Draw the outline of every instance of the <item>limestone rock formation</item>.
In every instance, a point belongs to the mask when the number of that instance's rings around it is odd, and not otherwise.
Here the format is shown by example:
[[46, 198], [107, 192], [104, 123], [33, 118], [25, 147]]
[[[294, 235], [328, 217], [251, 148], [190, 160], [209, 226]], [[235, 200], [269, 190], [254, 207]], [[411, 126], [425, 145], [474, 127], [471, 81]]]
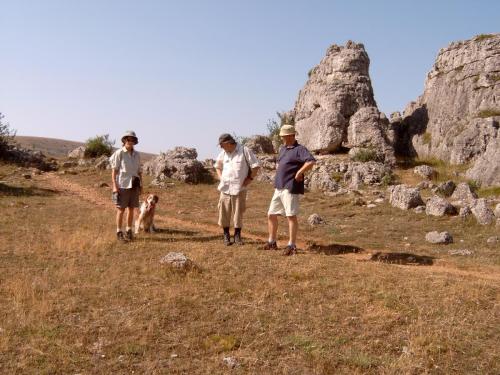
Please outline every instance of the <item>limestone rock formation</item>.
[[499, 122], [500, 116], [500, 34], [477, 35], [470, 40], [455, 42], [440, 50], [432, 69], [427, 76], [424, 93], [416, 101], [409, 104], [401, 117], [391, 116], [392, 124], [395, 134], [395, 148], [397, 152], [424, 157], [434, 157], [453, 164], [473, 163], [467, 174], [470, 178], [475, 178], [484, 185], [500, 184]]
[[456, 208], [452, 205], [445, 199], [438, 196], [433, 196], [427, 201], [426, 206], [426, 214], [428, 215], [435, 216], [454, 215], [457, 213]]
[[[369, 58], [363, 45], [348, 41], [345, 46], [332, 45], [320, 63], [309, 72], [309, 79], [300, 92], [292, 112], [298, 134], [299, 141], [314, 152], [326, 153], [339, 149], [343, 143], [356, 147], [374, 149], [389, 162], [393, 162], [393, 151], [388, 120], [377, 110], [369, 75]], [[348, 129], [351, 125], [353, 129], [348, 133]], [[361, 109], [360, 113], [354, 116]]]
[[413, 188], [403, 184], [389, 187], [388, 191], [390, 194], [389, 201], [392, 206], [405, 210], [419, 206], [424, 204], [420, 195], [418, 188]]
[[274, 149], [272, 141], [269, 137], [264, 136], [260, 135], [258, 135], [251, 137], [245, 144], [246, 148], [247, 147], [255, 153], [258, 154], [272, 154], [274, 153]]
[[163, 186], [169, 178], [188, 183], [197, 183], [206, 182], [211, 179], [211, 175], [201, 162], [197, 160], [197, 153], [195, 148], [177, 147], [164, 153], [160, 153], [160, 155], [144, 164], [144, 168], [145, 173], [154, 177], [152, 184], [154, 185]]

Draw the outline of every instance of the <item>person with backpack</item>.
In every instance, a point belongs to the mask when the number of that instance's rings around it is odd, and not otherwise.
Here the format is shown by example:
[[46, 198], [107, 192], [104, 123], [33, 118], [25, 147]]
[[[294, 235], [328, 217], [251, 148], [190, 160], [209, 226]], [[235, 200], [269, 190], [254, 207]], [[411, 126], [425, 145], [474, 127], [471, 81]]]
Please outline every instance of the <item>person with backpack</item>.
[[[140, 155], [133, 147], [138, 144], [138, 139], [134, 131], [126, 131], [121, 139], [122, 143], [122, 147], [114, 152], [110, 158], [110, 163], [112, 171], [112, 194], [113, 202], [116, 206], [116, 230], [117, 240], [121, 242], [127, 242], [133, 240], [132, 230], [134, 215], [134, 209], [139, 207], [139, 197], [142, 191], [142, 172], [141, 168]], [[127, 209], [127, 221], [125, 233], [122, 228], [122, 225], [125, 209]]]
[[243, 245], [241, 234], [241, 230], [243, 226], [243, 215], [245, 211], [248, 185], [252, 182], [260, 167], [259, 162], [254, 153], [246, 147], [236, 142], [234, 138], [229, 134], [225, 133], [219, 137], [219, 145], [222, 149], [217, 158], [214, 164], [215, 169], [220, 182], [218, 186], [220, 193], [218, 205], [218, 225], [223, 228], [223, 243], [227, 246], [232, 245], [230, 234], [230, 223], [232, 218], [234, 227], [234, 244], [239, 245]]

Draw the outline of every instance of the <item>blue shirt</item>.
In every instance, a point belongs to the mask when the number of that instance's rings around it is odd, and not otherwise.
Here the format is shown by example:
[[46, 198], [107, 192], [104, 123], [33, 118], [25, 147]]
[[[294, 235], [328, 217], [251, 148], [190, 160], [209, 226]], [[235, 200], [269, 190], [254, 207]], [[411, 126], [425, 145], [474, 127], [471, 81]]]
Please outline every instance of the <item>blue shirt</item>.
[[277, 161], [279, 165], [276, 172], [274, 187], [278, 189], [287, 189], [293, 194], [304, 194], [304, 181], [295, 181], [295, 175], [306, 162], [313, 162], [316, 160], [307, 149], [307, 148], [301, 145], [296, 141], [293, 145], [281, 147]]

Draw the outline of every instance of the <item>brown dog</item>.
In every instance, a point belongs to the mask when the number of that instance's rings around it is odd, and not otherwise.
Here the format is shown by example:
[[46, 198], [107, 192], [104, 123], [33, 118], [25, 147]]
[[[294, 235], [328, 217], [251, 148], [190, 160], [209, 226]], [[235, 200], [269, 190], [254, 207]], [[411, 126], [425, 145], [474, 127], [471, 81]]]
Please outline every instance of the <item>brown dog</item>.
[[154, 223], [154, 219], [156, 204], [158, 203], [159, 199], [157, 195], [149, 194], [146, 198], [142, 203], [140, 207], [140, 211], [139, 216], [136, 222], [135, 229], [135, 234], [139, 233], [139, 230], [142, 229], [146, 232], [150, 232], [151, 233], [155, 231]]

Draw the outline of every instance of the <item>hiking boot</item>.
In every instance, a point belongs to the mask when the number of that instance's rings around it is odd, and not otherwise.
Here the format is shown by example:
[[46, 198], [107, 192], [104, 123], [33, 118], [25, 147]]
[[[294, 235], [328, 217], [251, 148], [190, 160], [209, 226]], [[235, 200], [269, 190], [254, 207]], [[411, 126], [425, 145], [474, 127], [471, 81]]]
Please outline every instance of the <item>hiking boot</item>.
[[287, 246], [284, 250], [282, 254], [284, 256], [288, 256], [295, 255], [297, 252], [297, 250], [295, 246], [293, 245], [287, 245]]
[[230, 238], [230, 234], [225, 232], [224, 233], [223, 238], [223, 242], [225, 246], [229, 246], [232, 245], [231, 239]]
[[241, 229], [237, 228], [235, 229], [234, 238], [234, 244], [239, 245], [244, 245], [244, 243], [241, 238]]
[[127, 240], [124, 235], [122, 231], [118, 231], [116, 234], [117, 236], [117, 240], [120, 242], [127, 242]]
[[278, 250], [277, 243], [275, 242], [265, 242], [267, 243], [263, 246], [258, 249], [265, 250]]
[[132, 230], [130, 229], [126, 231], [125, 237], [127, 241], [132, 241], [133, 239], [133, 237]]

